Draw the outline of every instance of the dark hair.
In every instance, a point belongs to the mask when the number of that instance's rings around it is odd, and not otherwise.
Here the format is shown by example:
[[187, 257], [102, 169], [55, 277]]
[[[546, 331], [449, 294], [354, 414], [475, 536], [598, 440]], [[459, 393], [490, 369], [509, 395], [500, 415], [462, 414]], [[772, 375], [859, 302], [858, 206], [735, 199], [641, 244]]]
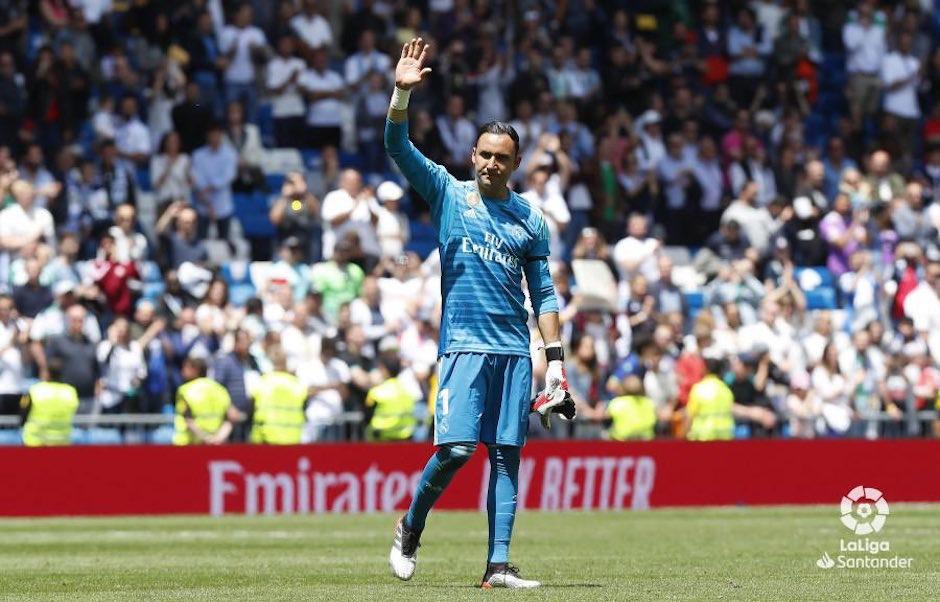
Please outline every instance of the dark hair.
[[514, 151], [518, 156], [520, 148], [520, 138], [514, 127], [510, 124], [506, 122], [493, 120], [481, 125], [478, 130], [476, 138], [477, 143], [482, 135], [486, 133], [501, 135], [508, 135], [512, 140], [514, 144]]
[[208, 366], [206, 360], [200, 357], [190, 357], [185, 358], [183, 363], [188, 364], [195, 370], [200, 377], [205, 377], [208, 372]]

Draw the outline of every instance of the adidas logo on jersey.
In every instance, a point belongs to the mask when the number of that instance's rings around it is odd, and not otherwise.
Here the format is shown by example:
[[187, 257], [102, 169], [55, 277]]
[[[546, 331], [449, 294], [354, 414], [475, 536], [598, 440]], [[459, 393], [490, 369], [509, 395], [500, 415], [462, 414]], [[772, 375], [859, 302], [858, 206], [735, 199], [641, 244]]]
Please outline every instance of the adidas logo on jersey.
[[463, 212], [464, 217], [476, 218], [478, 216], [475, 210], [472, 207], [467, 209]]

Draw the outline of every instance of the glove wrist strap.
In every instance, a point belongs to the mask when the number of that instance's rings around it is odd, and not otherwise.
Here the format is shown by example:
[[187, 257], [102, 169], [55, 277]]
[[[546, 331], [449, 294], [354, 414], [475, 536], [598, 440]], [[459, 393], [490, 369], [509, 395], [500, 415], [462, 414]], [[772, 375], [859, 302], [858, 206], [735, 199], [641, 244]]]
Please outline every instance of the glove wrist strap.
[[560, 342], [548, 343], [545, 348], [545, 357], [548, 362], [555, 361], [564, 361], [564, 355], [563, 348]]

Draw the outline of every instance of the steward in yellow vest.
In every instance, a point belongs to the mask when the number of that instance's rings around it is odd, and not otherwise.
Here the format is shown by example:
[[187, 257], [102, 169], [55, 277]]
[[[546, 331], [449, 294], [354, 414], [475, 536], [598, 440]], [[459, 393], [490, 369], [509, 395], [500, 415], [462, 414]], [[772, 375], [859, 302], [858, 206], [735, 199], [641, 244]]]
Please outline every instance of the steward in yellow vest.
[[691, 388], [686, 409], [690, 423], [687, 439], [704, 441], [734, 439], [734, 415], [735, 406], [733, 392], [717, 375], [721, 370], [721, 360], [707, 359], [706, 363], [708, 374]]
[[608, 402], [605, 413], [605, 421], [609, 421], [610, 425], [608, 432], [610, 439], [618, 441], [635, 440], [646, 440], [654, 438], [657, 421], [656, 408], [654, 402], [645, 395], [642, 382], [638, 376], [632, 375], [626, 378], [620, 389], [621, 394]]
[[392, 348], [391, 343], [384, 341], [380, 344], [379, 369], [383, 382], [373, 387], [368, 391], [365, 402], [367, 412], [372, 412], [366, 432], [367, 439], [375, 441], [391, 441], [410, 440], [416, 428], [415, 409], [417, 400], [412, 392], [399, 380], [400, 365], [398, 345]]
[[251, 433], [251, 442], [256, 443], [281, 444], [300, 444], [305, 419], [305, 409], [309, 396], [308, 387], [295, 375], [287, 372], [286, 356], [281, 348], [275, 347], [268, 353], [275, 371], [263, 374], [249, 393], [254, 403], [253, 427]]
[[210, 444], [219, 444], [227, 441], [234, 423], [240, 421], [240, 414], [232, 404], [227, 390], [217, 382], [206, 377], [207, 369], [205, 360], [195, 358], [187, 358], [182, 365], [182, 373], [185, 383], [178, 388], [176, 396], [176, 408], [175, 431], [173, 441], [175, 445]]
[[[66, 445], [71, 444], [72, 421], [79, 404], [77, 391], [72, 385], [56, 382], [40, 382], [31, 386], [21, 401], [21, 407], [25, 420], [22, 432], [23, 443], [27, 446], [43, 446]], [[54, 367], [54, 362], [49, 362], [50, 377], [57, 378], [60, 371]]]

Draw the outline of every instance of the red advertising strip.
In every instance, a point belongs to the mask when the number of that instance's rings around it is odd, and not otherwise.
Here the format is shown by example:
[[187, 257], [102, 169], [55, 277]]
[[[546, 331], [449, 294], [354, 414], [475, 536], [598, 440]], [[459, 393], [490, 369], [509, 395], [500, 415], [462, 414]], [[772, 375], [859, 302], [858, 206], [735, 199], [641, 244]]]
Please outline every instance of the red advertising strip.
[[[0, 516], [109, 515], [192, 513], [198, 514], [366, 512], [404, 510], [432, 447], [428, 444], [398, 444], [347, 444], [280, 447], [267, 446], [175, 447], [149, 446], [0, 449]], [[524, 450], [519, 479], [519, 505], [528, 509], [640, 509], [669, 506], [836, 503], [845, 492], [860, 484], [879, 488], [890, 501], [940, 502], [940, 440], [819, 440], [815, 441], [746, 441], [699, 443], [669, 441], [641, 443], [585, 442], [531, 442]], [[454, 480], [436, 508], [444, 509], [484, 509], [489, 468], [482, 448]]]

